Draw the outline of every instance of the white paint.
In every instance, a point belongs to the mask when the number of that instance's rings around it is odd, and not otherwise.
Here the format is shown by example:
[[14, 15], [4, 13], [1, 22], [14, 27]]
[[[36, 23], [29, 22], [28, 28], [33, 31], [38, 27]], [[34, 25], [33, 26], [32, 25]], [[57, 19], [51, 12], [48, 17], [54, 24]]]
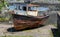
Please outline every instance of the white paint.
[[15, 14], [22, 15], [27, 15], [26, 12], [27, 11], [19, 10], [14, 10]]
[[36, 11], [28, 11], [28, 13], [26, 14], [33, 16], [37, 16], [38, 12]]
[[37, 16], [38, 12], [39, 11], [28, 11], [28, 12], [21, 10], [14, 10], [15, 14], [22, 15], [28, 15], [33, 16]]

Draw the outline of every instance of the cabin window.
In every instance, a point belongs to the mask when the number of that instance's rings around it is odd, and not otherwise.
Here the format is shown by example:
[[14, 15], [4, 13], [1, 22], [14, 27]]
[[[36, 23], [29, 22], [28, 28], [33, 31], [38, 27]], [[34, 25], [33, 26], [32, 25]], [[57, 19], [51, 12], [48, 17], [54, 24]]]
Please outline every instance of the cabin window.
[[28, 6], [28, 11], [32, 11], [30, 6], [29, 8]]
[[36, 11], [36, 9], [31, 7], [28, 7], [28, 11]]
[[23, 7], [23, 10], [26, 11], [26, 7]]
[[21, 9], [20, 5], [19, 7], [18, 7], [20, 11]]
[[35, 7], [32, 7], [29, 9], [34, 11], [38, 9]]
[[39, 11], [38, 14], [38, 16], [43, 16], [44, 11], [43, 13], [43, 11]]

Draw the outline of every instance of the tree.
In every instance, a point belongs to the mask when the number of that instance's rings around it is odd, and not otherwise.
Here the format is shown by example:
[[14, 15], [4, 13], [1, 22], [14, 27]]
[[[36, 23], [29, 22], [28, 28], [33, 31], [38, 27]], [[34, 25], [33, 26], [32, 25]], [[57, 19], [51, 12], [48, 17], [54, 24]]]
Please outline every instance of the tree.
[[[6, 14], [7, 15], [5, 11], [2, 15], [1, 13], [3, 13], [1, 11], [4, 9], [6, 9], [6, 5], [8, 5], [8, 2], [4, 0], [0, 0], [0, 17], [0, 21], [4, 21], [8, 19], [8, 18], [4, 16]], [[3, 14], [4, 14], [4, 15], [3, 16]]]
[[8, 3], [4, 0], [0, 0], [0, 14], [2, 9], [2, 8], [6, 6], [7, 4]]

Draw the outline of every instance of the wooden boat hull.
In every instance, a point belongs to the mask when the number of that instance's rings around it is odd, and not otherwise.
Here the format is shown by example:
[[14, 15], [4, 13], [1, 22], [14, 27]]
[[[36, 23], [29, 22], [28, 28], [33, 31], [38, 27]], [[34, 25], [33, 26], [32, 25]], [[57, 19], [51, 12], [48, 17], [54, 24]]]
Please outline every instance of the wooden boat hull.
[[49, 16], [48, 16], [41, 18], [34, 17], [30, 16], [19, 15], [15, 15], [14, 13], [13, 18], [14, 28], [17, 30], [25, 29], [26, 28], [30, 28], [37, 27], [44, 24], [44, 23], [47, 19]]

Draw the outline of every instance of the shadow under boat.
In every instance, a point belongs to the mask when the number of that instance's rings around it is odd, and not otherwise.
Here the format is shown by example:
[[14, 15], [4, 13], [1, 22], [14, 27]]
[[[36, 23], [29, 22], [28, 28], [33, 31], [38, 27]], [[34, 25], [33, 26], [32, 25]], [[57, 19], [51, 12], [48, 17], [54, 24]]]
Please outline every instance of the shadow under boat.
[[40, 26], [32, 28], [27, 28], [19, 30], [17, 30], [13, 27], [7, 29], [8, 32], [18, 32], [28, 30], [36, 29], [44, 26], [45, 25], [40, 25]]

